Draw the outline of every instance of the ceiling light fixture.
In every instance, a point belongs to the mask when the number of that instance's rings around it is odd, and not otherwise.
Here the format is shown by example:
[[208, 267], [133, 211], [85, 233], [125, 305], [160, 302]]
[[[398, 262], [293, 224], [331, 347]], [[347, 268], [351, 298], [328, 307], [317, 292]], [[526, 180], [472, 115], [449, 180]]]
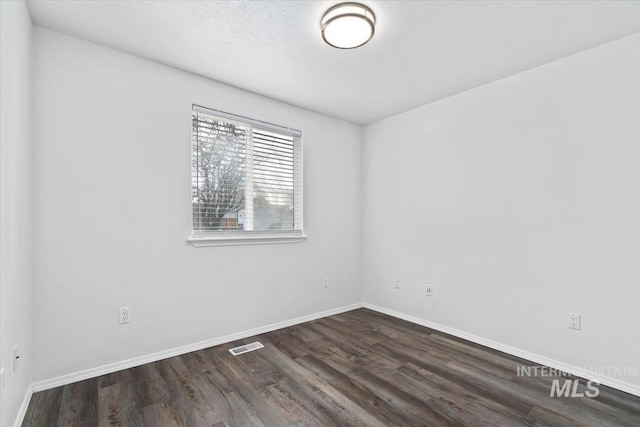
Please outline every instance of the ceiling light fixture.
[[321, 30], [324, 41], [331, 46], [340, 49], [353, 49], [364, 45], [373, 37], [375, 30], [375, 15], [369, 8], [361, 4], [349, 2], [339, 4], [332, 7], [326, 11], [321, 20]]

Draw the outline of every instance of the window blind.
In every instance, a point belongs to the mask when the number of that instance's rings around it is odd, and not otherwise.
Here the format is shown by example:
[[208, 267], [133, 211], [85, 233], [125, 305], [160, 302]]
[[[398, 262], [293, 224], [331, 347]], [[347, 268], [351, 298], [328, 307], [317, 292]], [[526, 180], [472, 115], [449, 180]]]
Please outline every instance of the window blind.
[[192, 112], [192, 186], [193, 236], [218, 234], [279, 233], [302, 233], [302, 176], [301, 133], [296, 130], [201, 107], [195, 105]]

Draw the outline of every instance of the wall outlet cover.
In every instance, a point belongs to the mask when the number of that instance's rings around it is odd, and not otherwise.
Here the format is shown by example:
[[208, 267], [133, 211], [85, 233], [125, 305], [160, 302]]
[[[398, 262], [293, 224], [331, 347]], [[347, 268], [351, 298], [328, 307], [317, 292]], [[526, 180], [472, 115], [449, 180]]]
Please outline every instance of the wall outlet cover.
[[568, 328], [578, 330], [582, 329], [581, 328], [581, 323], [580, 314], [576, 313], [573, 313], [569, 312], [567, 316]]
[[433, 285], [429, 284], [427, 284], [426, 287], [426, 293], [425, 291], [426, 296], [433, 296]]
[[126, 324], [130, 322], [130, 311], [129, 307], [119, 308], [119, 324]]

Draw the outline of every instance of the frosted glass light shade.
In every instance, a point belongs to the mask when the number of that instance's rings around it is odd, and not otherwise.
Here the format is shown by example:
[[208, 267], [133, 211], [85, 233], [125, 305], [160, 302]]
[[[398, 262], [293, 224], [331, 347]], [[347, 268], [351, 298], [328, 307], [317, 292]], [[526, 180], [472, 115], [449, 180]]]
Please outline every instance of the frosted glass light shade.
[[367, 43], [373, 37], [375, 30], [375, 16], [369, 8], [359, 3], [341, 3], [329, 9], [323, 16], [321, 22], [322, 37], [327, 44], [340, 49], [351, 49], [359, 47]]

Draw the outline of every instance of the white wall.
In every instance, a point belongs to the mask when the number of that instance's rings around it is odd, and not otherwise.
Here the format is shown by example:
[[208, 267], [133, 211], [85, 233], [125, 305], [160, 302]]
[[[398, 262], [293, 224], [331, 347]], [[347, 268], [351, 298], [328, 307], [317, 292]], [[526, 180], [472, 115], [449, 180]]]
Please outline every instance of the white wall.
[[[364, 275], [365, 301], [577, 366], [638, 366], [640, 329], [640, 268], [640, 134], [639, 35], [633, 36], [473, 90], [365, 127], [364, 142], [359, 127], [44, 29], [36, 28], [35, 110], [36, 308], [37, 381], [361, 301]], [[190, 230], [190, 110], [191, 102], [301, 129], [305, 135], [305, 224], [310, 240], [301, 244], [206, 248], [193, 248], [185, 242]], [[566, 329], [567, 310], [583, 315], [582, 331]], [[131, 306], [132, 324], [117, 325], [117, 308]], [[435, 284], [435, 297], [424, 297], [424, 283]], [[331, 276], [330, 289], [321, 289], [321, 276]], [[401, 277], [401, 290], [393, 289], [392, 278]], [[640, 386], [638, 377], [621, 379]]]
[[[0, 6], [0, 67], [0, 236], [0, 366], [5, 368], [5, 389], [1, 391], [0, 425], [7, 426], [15, 419], [32, 379], [33, 362], [32, 333], [33, 299], [32, 250], [32, 198], [31, 129], [29, 124], [31, 108], [32, 25], [25, 1], [1, 1]], [[13, 347], [19, 345], [21, 356], [16, 371], [13, 370]]]
[[[364, 271], [365, 301], [578, 367], [640, 367], [640, 35], [631, 36], [367, 126], [364, 133], [363, 164]], [[569, 310], [582, 314], [582, 331], [568, 330], [566, 317]], [[640, 377], [616, 378], [640, 389]], [[425, 297], [424, 284], [434, 283], [434, 297]], [[392, 277], [401, 277], [401, 289], [393, 289]]]
[[[145, 60], [36, 27], [35, 111], [36, 285], [36, 340], [38, 354], [36, 380], [44, 380], [65, 374], [359, 302], [361, 298], [361, 128]], [[300, 129], [304, 132], [305, 226], [309, 238], [305, 243], [257, 246], [194, 248], [185, 241], [190, 234], [190, 132], [192, 103]], [[132, 323], [120, 327], [117, 322], [118, 307], [130, 306]], [[330, 275], [330, 288], [322, 289], [322, 275]]]

